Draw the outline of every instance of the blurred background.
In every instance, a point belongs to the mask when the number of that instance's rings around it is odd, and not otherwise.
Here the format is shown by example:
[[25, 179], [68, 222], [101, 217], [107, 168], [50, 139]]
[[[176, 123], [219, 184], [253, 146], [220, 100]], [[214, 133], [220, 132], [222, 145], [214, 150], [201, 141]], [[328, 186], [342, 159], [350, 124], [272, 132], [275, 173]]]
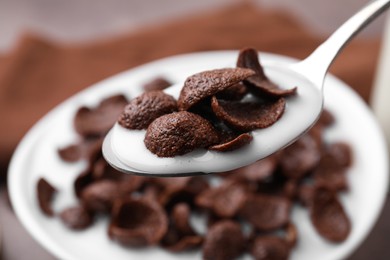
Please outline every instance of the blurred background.
[[[2, 238], [2, 259], [55, 259], [31, 239], [15, 217], [7, 202], [5, 183], [8, 162], [13, 150], [20, 139], [33, 123], [61, 101], [91, 84], [108, 76], [151, 60], [179, 53], [203, 50], [226, 49], [238, 49], [245, 46], [253, 46], [262, 51], [269, 51], [302, 58], [308, 54], [325, 38], [368, 1], [364, 0], [255, 0], [251, 1], [225, 0], [200, 0], [194, 1], [171, 0], [0, 0], [0, 116], [3, 126], [0, 130], [0, 178], [2, 182], [0, 197], [0, 234]], [[384, 16], [367, 27], [332, 67], [332, 71], [348, 83], [368, 102], [376, 73], [384, 26]], [[386, 244], [385, 235], [390, 233], [390, 224], [385, 221], [390, 215], [390, 208], [388, 204], [372, 234], [350, 259], [386, 259], [390, 254], [390, 250]]]
[[[0, 50], [3, 52], [12, 48], [20, 36], [27, 31], [37, 32], [59, 41], [69, 43], [82, 42], [116, 36], [138, 30], [144, 26], [178, 19], [196, 13], [206, 12], [228, 5], [238, 4], [239, 0], [217, 0], [209, 1], [205, 0], [191, 1], [169, 0], [158, 1], [152, 0], [70, 0], [66, 1], [54, 0], [2, 0], [0, 11]], [[343, 0], [342, 2], [335, 0], [322, 1], [316, 0], [255, 0], [253, 1], [245, 1], [266, 9], [280, 9], [292, 14], [312, 32], [319, 35], [327, 35], [340, 25], [348, 17], [365, 4], [368, 0]], [[363, 32], [361, 37], [377, 37], [382, 33], [383, 18], [371, 25]]]

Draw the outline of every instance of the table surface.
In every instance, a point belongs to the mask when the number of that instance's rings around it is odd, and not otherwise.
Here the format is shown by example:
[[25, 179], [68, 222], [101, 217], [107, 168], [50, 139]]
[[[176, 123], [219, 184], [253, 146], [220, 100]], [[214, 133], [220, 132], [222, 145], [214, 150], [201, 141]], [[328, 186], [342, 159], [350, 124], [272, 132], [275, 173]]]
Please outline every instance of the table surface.
[[[170, 0], [159, 1], [151, 0], [93, 0], [88, 1], [70, 0], [65, 2], [48, 0], [2, 0], [0, 11], [0, 52], [4, 52], [12, 48], [20, 35], [27, 30], [36, 31], [61, 41], [68, 42], [86, 41], [104, 37], [109, 37], [136, 29], [144, 25], [173, 19], [193, 12], [197, 12], [234, 2], [234, 0], [216, 0], [212, 1], [204, 0], [192, 1]], [[275, 7], [283, 8], [292, 12], [312, 26], [311, 30], [326, 34], [330, 32], [335, 28], [351, 14], [351, 10], [356, 10], [366, 2], [366, 0], [345, 0], [342, 5], [338, 4], [338, 8], [333, 8], [340, 1], [336, 0], [321, 1], [317, 0], [296, 0], [293, 5], [291, 0], [261, 0], [255, 2], [269, 8]], [[54, 258], [28, 235], [27, 231], [23, 228], [8, 205], [4, 187], [0, 187], [0, 224], [2, 231], [2, 242], [1, 251], [3, 259], [37, 259], [46, 260]], [[390, 255], [390, 250], [387, 245], [390, 232], [390, 201], [387, 201], [383, 212], [373, 231], [365, 242], [354, 254], [350, 259], [388, 259]], [[371, 24], [362, 37], [379, 36], [382, 30], [383, 18]], [[332, 19], [329, 19], [328, 13], [332, 13]], [[88, 11], [93, 8], [93, 12]]]

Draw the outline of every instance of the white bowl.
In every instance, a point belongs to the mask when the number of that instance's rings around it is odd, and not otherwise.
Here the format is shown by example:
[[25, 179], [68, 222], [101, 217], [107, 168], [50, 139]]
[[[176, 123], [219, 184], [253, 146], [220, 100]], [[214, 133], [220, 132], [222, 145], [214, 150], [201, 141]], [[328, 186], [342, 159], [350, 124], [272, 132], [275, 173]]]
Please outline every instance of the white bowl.
[[[53, 204], [56, 211], [77, 203], [73, 190], [73, 182], [86, 163], [67, 164], [61, 161], [56, 152], [58, 148], [71, 143], [77, 137], [72, 128], [72, 119], [76, 110], [82, 105], [95, 105], [104, 97], [122, 92], [129, 97], [134, 97], [142, 91], [141, 84], [159, 75], [165, 76], [173, 82], [183, 81], [188, 76], [202, 70], [234, 66], [238, 53], [237, 51], [219, 51], [180, 55], [156, 61], [125, 72], [94, 85], [69, 99], [54, 109], [43, 118], [28, 132], [19, 145], [10, 163], [8, 184], [12, 203], [17, 215], [25, 227], [37, 241], [58, 258], [63, 259], [200, 259], [202, 253], [171, 254], [159, 248], [150, 248], [139, 250], [124, 248], [109, 240], [107, 233], [107, 219], [101, 218], [89, 229], [79, 232], [72, 231], [65, 227], [58, 218], [47, 218], [39, 209], [36, 196], [36, 184], [39, 177], [44, 177], [60, 191]], [[299, 233], [299, 243], [292, 253], [291, 258], [300, 260], [313, 259], [321, 260], [342, 259], [348, 255], [362, 242], [374, 225], [384, 204], [388, 182], [388, 163], [384, 137], [377, 123], [369, 109], [359, 96], [344, 83], [332, 76], [327, 76], [325, 84], [325, 107], [335, 115], [337, 123], [326, 135], [329, 140], [344, 140], [352, 146], [354, 153], [354, 163], [347, 174], [351, 190], [341, 196], [341, 201], [352, 223], [352, 230], [347, 240], [339, 244], [332, 244], [321, 238], [312, 227], [307, 210], [297, 206], [293, 208], [292, 219], [297, 225]], [[296, 60], [278, 55], [264, 53], [260, 55], [263, 62], [273, 62], [290, 63]]]

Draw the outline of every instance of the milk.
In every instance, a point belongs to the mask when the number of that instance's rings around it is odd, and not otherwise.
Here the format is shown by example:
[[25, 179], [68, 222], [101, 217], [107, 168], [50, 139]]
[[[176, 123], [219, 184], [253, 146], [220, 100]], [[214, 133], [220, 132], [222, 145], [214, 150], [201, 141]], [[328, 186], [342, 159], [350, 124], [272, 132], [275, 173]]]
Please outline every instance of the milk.
[[[147, 149], [144, 144], [145, 130], [130, 130], [116, 124], [111, 131], [111, 149], [121, 164], [134, 169], [138, 172], [153, 174], [168, 174], [170, 175], [197, 172], [207, 173], [214, 172], [224, 172], [250, 164], [275, 152], [283, 148], [304, 133], [316, 120], [322, 110], [323, 100], [321, 89], [302, 76], [291, 71], [284, 66], [279, 67], [275, 64], [268, 67], [266, 62], [264, 68], [268, 77], [279, 86], [286, 89], [298, 86], [297, 94], [291, 97], [288, 97], [285, 111], [281, 118], [272, 126], [262, 129], [255, 130], [251, 132], [253, 139], [251, 143], [237, 150], [224, 153], [202, 149], [198, 149], [190, 153], [172, 158], [164, 158], [158, 157]], [[165, 90], [165, 92], [177, 98], [184, 83], [180, 83]]]

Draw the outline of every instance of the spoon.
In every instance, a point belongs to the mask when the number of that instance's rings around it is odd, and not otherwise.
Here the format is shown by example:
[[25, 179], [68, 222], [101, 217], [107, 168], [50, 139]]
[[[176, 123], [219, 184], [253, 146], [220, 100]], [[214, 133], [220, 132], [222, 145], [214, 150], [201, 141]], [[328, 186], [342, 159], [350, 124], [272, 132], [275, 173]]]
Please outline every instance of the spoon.
[[[184, 155], [171, 158], [160, 158], [148, 151], [143, 142], [146, 131], [125, 129], [116, 123], [104, 140], [102, 148], [103, 156], [109, 164], [121, 172], [140, 175], [167, 177], [172, 176], [188, 176], [206, 174], [216, 172], [223, 172], [244, 166], [266, 157], [276, 152], [292, 143], [309, 130], [317, 120], [322, 111], [323, 105], [323, 84], [328, 68], [344, 46], [362, 29], [390, 6], [390, 0], [376, 0], [369, 3], [347, 21], [338, 29], [306, 59], [297, 63], [287, 65], [276, 62], [268, 62], [263, 65], [267, 76], [275, 83], [283, 88], [298, 86], [298, 95], [288, 98], [286, 110], [281, 119], [268, 128], [252, 131], [253, 141], [248, 145], [235, 151], [224, 153], [200, 149]], [[178, 99], [183, 82], [172, 86], [164, 91]]]

